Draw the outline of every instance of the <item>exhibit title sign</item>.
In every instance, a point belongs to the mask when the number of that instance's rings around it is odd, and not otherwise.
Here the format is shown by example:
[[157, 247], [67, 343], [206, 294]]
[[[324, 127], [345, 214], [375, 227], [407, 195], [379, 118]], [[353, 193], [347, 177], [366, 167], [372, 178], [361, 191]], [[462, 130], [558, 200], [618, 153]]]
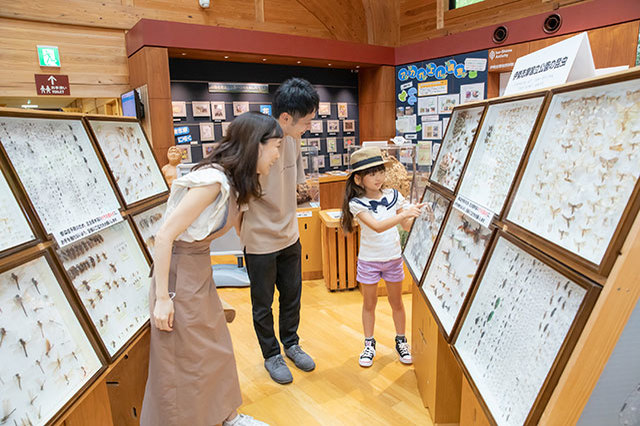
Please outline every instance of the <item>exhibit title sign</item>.
[[208, 89], [210, 93], [244, 93], [265, 94], [269, 94], [269, 89], [268, 84], [248, 83], [236, 83], [214, 82], [209, 82], [208, 85]]
[[42, 67], [61, 67], [59, 51], [57, 46], [48, 46], [38, 45], [37, 49], [39, 61], [39, 65]]
[[595, 73], [595, 68], [589, 42], [588, 36], [585, 32], [527, 55], [518, 58], [515, 64], [504, 94], [509, 95], [546, 88], [585, 78], [593, 77]]

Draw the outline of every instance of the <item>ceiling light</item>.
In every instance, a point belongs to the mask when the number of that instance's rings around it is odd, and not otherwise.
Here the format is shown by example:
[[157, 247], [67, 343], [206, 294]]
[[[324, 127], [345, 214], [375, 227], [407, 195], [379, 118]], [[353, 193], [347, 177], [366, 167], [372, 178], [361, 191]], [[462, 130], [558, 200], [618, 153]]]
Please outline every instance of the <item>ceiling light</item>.
[[297, 64], [300, 64], [302, 62], [299, 60], [298, 59]]
[[224, 56], [225, 59], [229, 59], [229, 56]]
[[359, 68], [361, 67], [358, 65], [356, 65], [357, 70]]
[[186, 56], [187, 54], [183, 52], [184, 53], [181, 53], [182, 56]]
[[24, 104], [20, 106], [22, 107], [20, 108], [38, 108], [38, 105], [28, 104]]
[[263, 63], [264, 62], [268, 60], [265, 58], [262, 59]]

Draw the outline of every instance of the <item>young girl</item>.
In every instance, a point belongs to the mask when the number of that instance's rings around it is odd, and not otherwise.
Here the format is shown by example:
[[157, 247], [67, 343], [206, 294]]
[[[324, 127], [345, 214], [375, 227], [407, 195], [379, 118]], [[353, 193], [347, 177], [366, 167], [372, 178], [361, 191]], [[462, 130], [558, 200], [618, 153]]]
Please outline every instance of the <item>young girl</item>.
[[362, 319], [365, 339], [364, 348], [358, 360], [361, 367], [371, 367], [376, 351], [376, 342], [374, 338], [375, 309], [377, 302], [377, 283], [383, 278], [387, 285], [388, 298], [391, 308], [396, 331], [395, 346], [401, 362], [405, 364], [411, 364], [412, 360], [405, 334], [405, 312], [401, 294], [404, 275], [399, 236], [396, 225], [401, 224], [407, 231], [411, 224], [412, 219], [420, 215], [421, 205], [416, 206], [405, 203], [403, 196], [395, 189], [381, 189], [385, 179], [385, 162], [378, 147], [357, 149], [351, 156], [352, 171], [346, 183], [342, 214], [341, 224], [345, 232], [353, 232], [353, 218], [357, 220], [360, 226], [360, 247], [358, 256], [356, 280], [361, 284], [363, 295]]
[[266, 424], [236, 412], [242, 402], [232, 344], [222, 308], [211, 273], [209, 250], [211, 241], [240, 223], [239, 205], [244, 205], [252, 197], [260, 197], [261, 191], [258, 175], [268, 175], [271, 166], [279, 157], [278, 151], [283, 133], [276, 120], [269, 116], [254, 112], [248, 112], [236, 118], [229, 127], [227, 134], [211, 154], [200, 162], [189, 174], [173, 181], [167, 205], [166, 219], [155, 238], [154, 269], [150, 293], [151, 327], [150, 364], [141, 417], [141, 426], [176, 425], [208, 426], [222, 423], [226, 425], [262, 425]]

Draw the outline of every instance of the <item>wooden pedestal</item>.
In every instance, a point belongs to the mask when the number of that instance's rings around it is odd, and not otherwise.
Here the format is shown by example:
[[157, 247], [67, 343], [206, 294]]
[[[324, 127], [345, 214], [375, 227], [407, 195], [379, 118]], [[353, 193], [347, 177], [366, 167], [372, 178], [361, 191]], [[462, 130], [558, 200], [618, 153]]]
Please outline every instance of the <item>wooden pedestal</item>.
[[323, 275], [325, 283], [328, 289], [332, 291], [337, 290], [351, 289], [357, 287], [356, 275], [356, 261], [358, 249], [359, 237], [359, 228], [356, 227], [355, 231], [351, 233], [345, 234], [340, 227], [340, 219], [332, 217], [330, 214], [335, 213], [339, 213], [340, 209], [320, 210], [322, 250]]
[[437, 324], [417, 287], [413, 285], [412, 326], [412, 340], [414, 367], [417, 378], [419, 391], [423, 402], [428, 409], [435, 425], [456, 424], [460, 421], [460, 409], [462, 373], [448, 344], [439, 330]]
[[298, 209], [297, 214], [298, 223], [299, 227], [300, 241], [302, 248], [301, 262], [302, 264], [302, 280], [310, 280], [322, 278], [323, 274], [322, 248], [321, 239], [321, 222], [319, 216], [320, 208], [306, 208], [302, 209]]
[[487, 418], [470, 385], [464, 375], [461, 380], [462, 390], [461, 394], [460, 419], [460, 426], [490, 426], [491, 424]]
[[331, 209], [341, 209], [344, 197], [345, 186], [348, 176], [321, 175], [319, 179], [320, 191], [320, 207], [322, 210]]

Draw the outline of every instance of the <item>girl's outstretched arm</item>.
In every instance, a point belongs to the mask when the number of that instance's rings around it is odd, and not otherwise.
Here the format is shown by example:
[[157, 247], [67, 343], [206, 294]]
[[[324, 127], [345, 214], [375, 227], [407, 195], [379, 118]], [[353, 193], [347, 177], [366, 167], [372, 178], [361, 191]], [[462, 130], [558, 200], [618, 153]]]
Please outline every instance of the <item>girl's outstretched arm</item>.
[[357, 217], [366, 225], [378, 233], [381, 233], [408, 219], [418, 217], [421, 213], [419, 206], [414, 205], [410, 205], [407, 209], [399, 210], [395, 216], [385, 219], [381, 221], [377, 221], [369, 212], [365, 211], [358, 214]]

